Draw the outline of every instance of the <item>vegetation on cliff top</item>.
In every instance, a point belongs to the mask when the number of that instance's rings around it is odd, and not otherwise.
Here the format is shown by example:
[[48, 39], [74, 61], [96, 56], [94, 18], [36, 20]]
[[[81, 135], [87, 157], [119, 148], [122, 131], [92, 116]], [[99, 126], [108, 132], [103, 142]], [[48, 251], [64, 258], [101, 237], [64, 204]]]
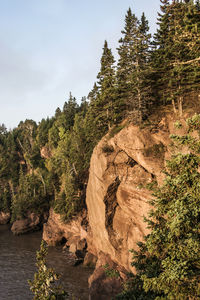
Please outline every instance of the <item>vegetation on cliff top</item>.
[[[117, 64], [107, 43], [104, 43], [100, 69], [95, 84], [87, 99], [83, 97], [79, 106], [76, 99], [70, 94], [62, 109], [57, 108], [54, 116], [43, 120], [38, 124], [32, 120], [21, 121], [17, 127], [8, 132], [3, 124], [0, 128], [0, 211], [11, 211], [13, 220], [27, 216], [28, 212], [34, 211], [41, 214], [51, 206], [67, 220], [71, 218], [85, 206], [85, 196], [90, 158], [94, 147], [105, 133], [117, 127], [126, 118], [133, 122], [142, 124], [154, 107], [158, 111], [167, 104], [172, 103], [175, 113], [180, 116], [187, 99], [198, 101], [200, 77], [200, 10], [199, 1], [175, 1], [161, 0], [161, 11], [158, 18], [158, 29], [153, 39], [149, 33], [148, 21], [143, 13], [140, 19], [129, 8], [125, 17], [125, 23], [118, 49], [119, 58]], [[42, 149], [43, 158], [40, 153]]]

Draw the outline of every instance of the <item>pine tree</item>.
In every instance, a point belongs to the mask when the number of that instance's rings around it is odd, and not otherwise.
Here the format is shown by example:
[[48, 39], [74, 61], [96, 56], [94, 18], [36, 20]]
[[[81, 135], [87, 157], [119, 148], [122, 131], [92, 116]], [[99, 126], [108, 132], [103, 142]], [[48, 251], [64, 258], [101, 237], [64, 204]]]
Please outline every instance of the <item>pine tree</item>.
[[90, 102], [86, 116], [86, 133], [88, 141], [92, 145], [91, 150], [95, 145], [100, 139], [109, 129], [113, 124], [117, 122], [118, 116], [118, 104], [116, 98], [115, 70], [114, 65], [115, 61], [111, 50], [108, 46], [107, 41], [105, 41], [102, 54], [101, 61], [101, 66], [100, 71], [97, 76], [98, 81], [94, 85], [92, 90], [88, 96]]
[[122, 118], [124, 118], [126, 113], [129, 111], [133, 101], [133, 80], [132, 76], [135, 69], [134, 60], [134, 54], [133, 50], [134, 42], [138, 28], [138, 20], [132, 12], [130, 8], [129, 8], [125, 17], [125, 23], [124, 30], [122, 30], [122, 37], [119, 41], [119, 45], [118, 49], [119, 58], [117, 66], [117, 72], [116, 76], [117, 80], [117, 96], [121, 105], [122, 114]]
[[88, 95], [88, 97], [89, 103], [87, 112], [84, 121], [84, 125], [86, 138], [87, 144], [86, 142], [87, 147], [86, 152], [88, 156], [88, 159], [90, 159], [92, 152], [96, 144], [99, 140], [101, 137], [101, 136], [97, 130], [96, 117], [98, 114], [98, 110], [96, 104], [97, 98], [99, 95], [99, 93], [98, 88], [96, 83], [95, 82], [93, 88]]
[[154, 91], [156, 91], [157, 97], [160, 97], [165, 104], [167, 100], [172, 102], [175, 112], [177, 112], [177, 107], [180, 117], [182, 114], [182, 108], [185, 97], [193, 92], [198, 90], [199, 82], [199, 63], [198, 59], [200, 55], [199, 48], [199, 22], [200, 18], [198, 10], [192, 1], [187, 2], [173, 1], [170, 5], [168, 1], [162, 0], [163, 5], [160, 7], [163, 14], [159, 14], [159, 18], [158, 21], [159, 27], [154, 40], [154, 50], [152, 53], [152, 64], [154, 71]]
[[200, 16], [196, 9], [195, 4], [191, 1], [187, 3], [175, 3], [171, 6], [172, 14], [170, 21], [171, 27], [171, 33], [173, 44], [171, 49], [172, 53], [171, 58], [171, 64], [172, 66], [170, 72], [170, 86], [174, 98], [177, 102], [178, 106], [179, 114], [182, 115], [182, 108], [184, 101], [185, 97], [193, 92], [198, 89], [200, 81], [199, 79], [200, 73], [199, 61], [197, 60], [200, 56], [200, 47], [199, 43], [200, 37]]
[[[161, 187], [156, 189], [152, 203], [154, 207], [150, 214], [150, 218], [147, 221], [151, 232], [145, 239], [145, 244], [140, 243], [140, 252], [135, 252], [133, 265], [137, 268], [139, 277], [143, 282], [143, 286], [142, 293], [155, 293], [155, 299], [178, 299], [182, 300], [195, 299], [200, 299], [200, 219], [200, 175], [199, 171], [200, 157], [200, 115], [196, 115], [192, 118], [187, 120], [188, 128], [188, 134], [184, 136], [172, 136], [174, 143], [180, 146], [188, 147], [188, 154], [179, 153], [173, 156], [167, 163], [165, 183]], [[195, 138], [192, 133], [196, 132]]]
[[158, 15], [157, 23], [158, 27], [157, 31], [154, 35], [154, 39], [152, 43], [151, 64], [153, 71], [152, 77], [153, 83], [153, 88], [154, 98], [157, 99], [158, 104], [165, 104], [168, 100], [170, 96], [170, 92], [168, 84], [169, 82], [169, 72], [171, 56], [170, 51], [172, 44], [169, 34], [170, 30], [169, 20], [170, 16], [170, 4], [169, 0], [160, 0], [161, 3], [160, 7], [160, 11]]
[[33, 292], [34, 296], [33, 300], [62, 300], [67, 299], [68, 294], [67, 292], [63, 290], [61, 286], [56, 285], [56, 281], [58, 281], [59, 277], [56, 273], [54, 269], [50, 268], [47, 268], [46, 262], [46, 258], [48, 253], [48, 249], [47, 246], [43, 240], [42, 240], [39, 251], [37, 251], [36, 256], [37, 263], [36, 264], [37, 268], [37, 272], [34, 275], [34, 281], [28, 280], [28, 282], [30, 286], [30, 290]]
[[112, 125], [114, 123], [115, 119], [115, 113], [114, 109], [115, 103], [115, 74], [114, 63], [115, 61], [110, 48], [108, 48], [108, 44], [106, 40], [104, 43], [103, 52], [101, 59], [101, 66], [100, 71], [97, 76], [98, 81], [97, 81], [99, 93], [95, 103], [98, 114], [96, 118], [97, 125], [101, 131], [105, 133]]
[[65, 123], [63, 124], [66, 130], [68, 130], [73, 126], [74, 122], [74, 118], [76, 113], [78, 109], [78, 104], [77, 106], [76, 98], [72, 96], [72, 93], [70, 92], [68, 101], [64, 103], [63, 109], [63, 113], [65, 118]]
[[81, 98], [81, 102], [79, 110], [81, 113], [83, 117], [85, 117], [88, 109], [88, 102], [86, 97], [85, 96]]
[[150, 82], [148, 78], [150, 72], [149, 67], [149, 55], [150, 39], [151, 35], [148, 33], [149, 29], [148, 22], [143, 12], [140, 22], [136, 17], [131, 11], [131, 9], [129, 9], [125, 18], [125, 28], [122, 32], [123, 36], [119, 42], [122, 45], [118, 48], [119, 58], [118, 67], [117, 71], [118, 97], [122, 99], [125, 103], [129, 112], [137, 120], [141, 122], [144, 116], [147, 115], [147, 103], [150, 104]]
[[136, 32], [135, 38], [133, 41], [133, 53], [135, 69], [133, 72], [133, 104], [132, 102], [133, 107], [132, 109], [136, 111], [138, 116], [138, 121], [141, 122], [144, 117], [148, 115], [148, 107], [151, 103], [151, 84], [149, 76], [150, 76], [149, 61], [149, 55], [150, 41], [151, 35], [148, 33], [149, 29], [148, 22], [143, 12], [141, 19], [139, 23], [138, 29]]

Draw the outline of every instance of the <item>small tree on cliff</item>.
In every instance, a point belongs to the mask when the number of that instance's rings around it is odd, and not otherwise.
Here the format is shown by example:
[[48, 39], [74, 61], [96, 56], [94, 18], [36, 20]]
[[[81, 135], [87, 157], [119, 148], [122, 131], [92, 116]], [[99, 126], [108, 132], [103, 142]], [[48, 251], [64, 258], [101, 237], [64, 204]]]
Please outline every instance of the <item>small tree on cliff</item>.
[[30, 284], [30, 289], [33, 293], [35, 295], [33, 299], [36, 300], [62, 300], [67, 299], [67, 295], [69, 295], [64, 291], [63, 291], [61, 287], [55, 284], [59, 277], [52, 268], [47, 268], [46, 263], [46, 257], [48, 252], [47, 247], [44, 241], [42, 241], [41, 244], [40, 249], [36, 254], [36, 258], [37, 262], [36, 265], [38, 270], [34, 275], [34, 281], [28, 280], [29, 286]]
[[[148, 222], [151, 232], [146, 239], [146, 255], [152, 258], [159, 263], [159, 267], [156, 272], [149, 274], [145, 273], [141, 276], [145, 291], [151, 291], [164, 294], [163, 299], [200, 299], [200, 202], [200, 174], [199, 170], [200, 160], [200, 115], [196, 115], [192, 118], [187, 120], [188, 128], [188, 134], [184, 136], [172, 136], [172, 139], [180, 146], [188, 146], [188, 154], [179, 153], [173, 156], [171, 160], [167, 162], [166, 177], [164, 185], [155, 192], [156, 197], [152, 203], [155, 208], [151, 213]], [[195, 131], [198, 137], [194, 137], [189, 133]]]

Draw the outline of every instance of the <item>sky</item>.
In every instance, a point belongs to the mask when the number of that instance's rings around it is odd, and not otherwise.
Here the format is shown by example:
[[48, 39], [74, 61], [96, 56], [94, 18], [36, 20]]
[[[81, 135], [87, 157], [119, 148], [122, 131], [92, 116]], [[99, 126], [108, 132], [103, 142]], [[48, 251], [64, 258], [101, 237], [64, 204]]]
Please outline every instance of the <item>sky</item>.
[[149, 22], [151, 32], [155, 32], [157, 14], [160, 4], [160, 0], [0, 0], [0, 124], [4, 123], [8, 129], [12, 129], [18, 125], [21, 120], [32, 119], [38, 122], [43, 118], [53, 116], [57, 107], [62, 109], [64, 102], [68, 100], [70, 91], [80, 104], [80, 98], [88, 95], [93, 86], [100, 68], [100, 62], [104, 41], [107, 40], [108, 44], [116, 58], [118, 44], [124, 25], [125, 15], [129, 6], [139, 19], [143, 10]]

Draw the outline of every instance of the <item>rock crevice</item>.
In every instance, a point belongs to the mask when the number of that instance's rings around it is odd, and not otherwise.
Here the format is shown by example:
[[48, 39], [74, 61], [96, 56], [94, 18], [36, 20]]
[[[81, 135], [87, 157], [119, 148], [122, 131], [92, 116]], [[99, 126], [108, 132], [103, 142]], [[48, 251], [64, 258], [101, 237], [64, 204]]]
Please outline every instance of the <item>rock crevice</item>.
[[113, 247], [117, 250], [119, 246], [119, 243], [116, 238], [117, 232], [114, 230], [113, 225], [113, 221], [115, 214], [116, 209], [118, 205], [117, 200], [116, 194], [120, 183], [119, 177], [116, 177], [115, 181], [108, 187], [107, 192], [104, 198], [105, 208], [105, 226], [108, 232], [109, 239]]

